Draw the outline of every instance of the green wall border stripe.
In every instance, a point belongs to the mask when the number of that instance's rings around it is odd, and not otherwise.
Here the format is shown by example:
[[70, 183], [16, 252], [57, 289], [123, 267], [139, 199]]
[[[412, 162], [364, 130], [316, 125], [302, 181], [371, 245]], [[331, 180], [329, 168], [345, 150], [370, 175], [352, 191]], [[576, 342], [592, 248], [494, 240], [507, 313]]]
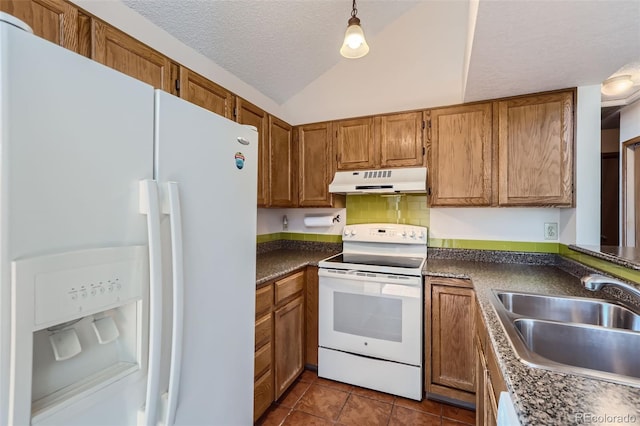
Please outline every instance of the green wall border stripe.
[[261, 243], [280, 240], [299, 241], [309, 241], [329, 243], [341, 243], [342, 239], [341, 235], [323, 234], [300, 233], [286, 232], [280, 232], [276, 233], [257, 235], [257, 243]]
[[521, 252], [546, 253], [559, 253], [559, 243], [535, 242], [502, 241], [486, 240], [447, 239], [433, 238], [429, 238], [427, 247], [440, 248], [474, 249], [479, 250], [491, 250]]

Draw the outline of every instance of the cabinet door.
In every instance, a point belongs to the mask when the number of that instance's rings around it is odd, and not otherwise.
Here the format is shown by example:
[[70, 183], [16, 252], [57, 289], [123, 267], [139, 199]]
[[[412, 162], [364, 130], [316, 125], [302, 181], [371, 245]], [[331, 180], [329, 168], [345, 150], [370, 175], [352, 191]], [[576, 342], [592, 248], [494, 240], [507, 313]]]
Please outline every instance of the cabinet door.
[[274, 312], [275, 348], [275, 399], [279, 398], [282, 394], [304, 369], [304, 298], [302, 294]]
[[139, 80], [170, 93], [172, 92], [171, 69], [171, 64], [169, 59], [154, 50], [122, 32], [94, 18], [92, 23], [93, 39], [92, 59]]
[[331, 123], [319, 123], [297, 127], [297, 143], [299, 155], [298, 161], [299, 167], [299, 207], [332, 207], [332, 197], [328, 190], [328, 186], [333, 176], [332, 157]]
[[499, 205], [571, 206], [573, 202], [573, 136], [574, 132], [573, 115], [574, 90], [555, 93], [530, 96], [497, 102], [499, 165]]
[[381, 156], [381, 167], [397, 167], [422, 166], [424, 162], [422, 130], [422, 112], [406, 113], [381, 116], [380, 121], [379, 143]]
[[377, 158], [378, 154], [374, 136], [374, 122], [373, 118], [360, 118], [362, 119], [341, 120], [334, 123], [335, 148], [337, 156], [337, 169], [342, 170], [363, 169], [376, 167], [378, 163]]
[[306, 273], [305, 302], [305, 335], [306, 349], [305, 353], [306, 363], [317, 367], [318, 361], [318, 329], [319, 299], [318, 288], [319, 282], [317, 266], [308, 266]]
[[257, 186], [257, 203], [258, 207], [266, 207], [268, 204], [268, 190], [269, 186], [268, 175], [269, 156], [268, 135], [268, 115], [265, 111], [241, 98], [236, 96], [236, 105], [237, 113], [236, 122], [254, 126], [258, 129], [258, 157]]
[[180, 97], [203, 108], [230, 119], [233, 119], [234, 97], [232, 93], [202, 76], [192, 71], [185, 67], [180, 66]]
[[425, 327], [428, 347], [425, 352], [430, 360], [430, 366], [427, 370], [426, 384], [427, 392], [472, 403], [475, 401], [475, 368], [474, 331], [474, 317], [473, 312], [474, 292], [469, 281], [461, 279], [443, 279], [429, 278], [428, 282], [425, 312], [430, 314], [431, 323]]
[[292, 127], [283, 121], [269, 115], [269, 149], [270, 153], [269, 170], [269, 206], [278, 207], [296, 207], [297, 203], [297, 185], [296, 162], [297, 153], [294, 148], [292, 133]]
[[[63, 0], [2, 0], [0, 3], [0, 11], [6, 12], [14, 16], [28, 24], [32, 29], [35, 35], [73, 51], [80, 53], [79, 49], [80, 41], [79, 16], [82, 15], [74, 5]], [[87, 41], [83, 38], [82, 42], [85, 46]]]
[[428, 132], [429, 174], [428, 179], [431, 191], [430, 206], [487, 206], [491, 204], [492, 182], [492, 103], [479, 104], [435, 109], [425, 113], [430, 123]]

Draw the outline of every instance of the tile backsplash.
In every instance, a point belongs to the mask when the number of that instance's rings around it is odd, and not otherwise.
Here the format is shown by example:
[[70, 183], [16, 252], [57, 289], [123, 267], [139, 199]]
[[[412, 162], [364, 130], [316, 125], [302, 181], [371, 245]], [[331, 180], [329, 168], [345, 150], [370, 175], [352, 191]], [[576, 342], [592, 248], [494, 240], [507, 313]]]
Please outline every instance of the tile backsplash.
[[429, 210], [427, 206], [427, 196], [424, 194], [377, 195], [367, 194], [365, 195], [347, 195], [346, 202], [346, 210], [347, 224], [372, 223], [395, 223], [416, 225], [429, 227]]

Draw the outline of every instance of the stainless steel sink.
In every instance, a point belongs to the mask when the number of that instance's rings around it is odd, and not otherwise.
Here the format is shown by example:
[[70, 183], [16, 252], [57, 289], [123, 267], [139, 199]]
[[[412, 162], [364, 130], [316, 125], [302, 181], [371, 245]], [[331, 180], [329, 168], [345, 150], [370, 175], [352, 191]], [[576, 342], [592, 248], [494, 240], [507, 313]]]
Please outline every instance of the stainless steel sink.
[[538, 319], [596, 325], [612, 328], [617, 328], [640, 331], [640, 316], [624, 306], [606, 300], [574, 297], [566, 297], [550, 296], [528, 293], [506, 292], [494, 292], [506, 310], [516, 315]]
[[551, 296], [536, 294], [493, 290], [492, 302], [517, 355], [525, 364], [539, 368], [588, 376], [634, 386], [640, 386], [640, 365], [637, 361], [640, 350], [640, 316], [627, 307], [608, 300], [571, 297]]
[[[536, 355], [528, 363], [535, 366], [548, 364], [548, 361], [571, 366], [575, 369], [588, 369], [579, 373], [590, 375], [592, 370], [598, 371], [600, 375], [606, 374], [610, 380], [620, 381], [620, 376], [636, 379], [640, 386], [640, 364], [637, 357], [640, 352], [640, 333], [579, 324], [573, 324], [531, 319], [516, 319], [514, 325], [528, 351]], [[562, 371], [562, 367], [554, 366]]]

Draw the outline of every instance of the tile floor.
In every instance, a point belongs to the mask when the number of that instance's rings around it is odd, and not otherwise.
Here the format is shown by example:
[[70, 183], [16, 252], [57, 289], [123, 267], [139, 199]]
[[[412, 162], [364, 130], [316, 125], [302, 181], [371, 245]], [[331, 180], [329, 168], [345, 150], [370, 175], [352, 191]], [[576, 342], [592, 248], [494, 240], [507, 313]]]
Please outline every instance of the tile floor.
[[261, 426], [291, 426], [295, 425], [314, 426], [335, 425], [358, 426], [398, 426], [402, 425], [413, 426], [464, 426], [475, 425], [475, 412], [429, 400], [419, 402], [403, 398], [317, 377], [315, 372], [306, 370], [301, 376], [279, 400], [273, 404], [257, 423]]

